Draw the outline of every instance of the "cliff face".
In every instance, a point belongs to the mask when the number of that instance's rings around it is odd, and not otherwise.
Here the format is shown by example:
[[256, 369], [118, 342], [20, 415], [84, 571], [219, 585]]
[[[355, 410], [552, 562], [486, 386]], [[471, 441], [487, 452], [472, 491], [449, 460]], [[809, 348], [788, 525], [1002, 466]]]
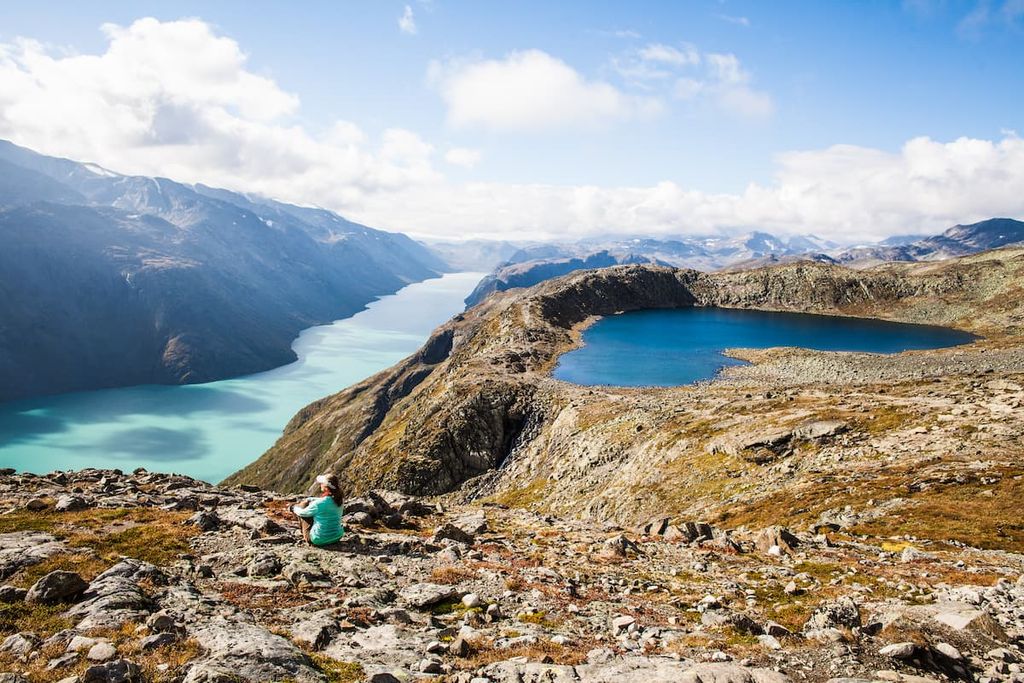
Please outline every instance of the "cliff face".
[[[735, 514], [736, 505], [808, 486], [826, 470], [845, 476], [860, 470], [841, 464], [855, 451], [859, 462], [876, 464], [891, 449], [967, 451], [981, 435], [967, 431], [968, 413], [950, 415], [932, 429], [947, 404], [934, 399], [938, 386], [956, 403], [978, 374], [992, 381], [1024, 372], [1019, 340], [1024, 327], [1021, 299], [1024, 250], [1003, 250], [937, 264], [899, 264], [860, 272], [817, 263], [790, 264], [751, 271], [711, 274], [649, 266], [625, 266], [573, 274], [524, 291], [495, 296], [442, 326], [419, 353], [358, 385], [309, 406], [296, 416], [274, 448], [229, 480], [292, 490], [304, 488], [320, 470], [337, 469], [353, 493], [380, 486], [418, 494], [447, 494], [623, 520], [656, 513], [700, 510], [702, 514]], [[869, 354], [831, 354], [790, 349], [747, 354], [757, 365], [736, 369], [710, 385], [652, 390], [573, 386], [549, 377], [559, 355], [578, 342], [581, 327], [590, 317], [628, 310], [690, 306], [742, 307], [876, 317], [900, 321], [954, 325], [987, 337], [966, 347], [881, 357]], [[1021, 449], [1011, 439], [1022, 427], [1003, 423], [983, 436], [994, 439], [990, 453], [1013, 454]], [[1001, 401], [995, 387], [969, 401]], [[831, 501], [824, 496], [798, 514]], [[831, 428], [805, 426], [814, 422], [837, 423]]]

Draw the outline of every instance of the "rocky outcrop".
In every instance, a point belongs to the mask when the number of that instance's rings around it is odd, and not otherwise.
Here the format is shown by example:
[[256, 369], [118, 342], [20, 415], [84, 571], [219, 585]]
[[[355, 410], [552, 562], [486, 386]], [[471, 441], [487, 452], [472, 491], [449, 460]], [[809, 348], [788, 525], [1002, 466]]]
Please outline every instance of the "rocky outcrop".
[[[300, 491], [317, 472], [333, 468], [351, 493], [382, 486], [414, 494], [454, 493], [460, 500], [487, 499], [636, 524], [662, 509], [691, 518], [729, 514], [741, 490], [752, 500], [765, 493], [781, 498], [813, 484], [812, 472], [833, 471], [840, 478], [857, 477], [856, 489], [870, 476], [843, 464], [853, 451], [865, 469], [878, 468], [889, 443], [878, 440], [900, 415], [914, 432], [894, 437], [899, 452], [931, 453], [940, 448], [967, 449], [977, 438], [964, 411], [943, 418], [941, 430], [929, 428], [945, 410], [935, 391], [952, 397], [974, 392], [978, 373], [1010, 379], [1024, 371], [1024, 353], [1018, 340], [1024, 322], [1018, 290], [1024, 268], [1024, 251], [1006, 250], [935, 264], [891, 265], [862, 272], [811, 262], [748, 271], [712, 274], [650, 266], [623, 266], [573, 274], [527, 290], [496, 296], [442, 326], [418, 354], [356, 386], [308, 406], [295, 417], [272, 449], [229, 480]], [[878, 317], [907, 322], [955, 325], [986, 337], [966, 347], [886, 356], [776, 350], [736, 353], [757, 361], [753, 366], [734, 368], [710, 385], [649, 390], [572, 386], [549, 377], [559, 355], [579, 342], [582, 328], [595, 317], [629, 309], [720, 306]], [[998, 427], [984, 433], [1001, 447], [988, 452], [1009, 454], [1020, 428], [1001, 412]], [[974, 405], [1018, 399], [979, 384], [981, 395], [968, 399]]]
[[[1024, 559], [1017, 553], [915, 541], [923, 549], [912, 564], [901, 562], [890, 529], [880, 536], [849, 531], [833, 537], [774, 526], [733, 531], [668, 515], [650, 521], [637, 532], [496, 505], [448, 507], [386, 490], [348, 501], [364, 518], [340, 542], [321, 549], [297, 544], [298, 523], [285, 512], [296, 498], [265, 491], [229, 489], [158, 473], [85, 470], [47, 475], [0, 474], [1, 548], [14, 539], [29, 549], [25, 526], [46, 531], [35, 541], [76, 547], [80, 553], [53, 555], [48, 573], [27, 564], [10, 575], [0, 622], [0, 681], [52, 680], [215, 683], [443, 680], [458, 683], [602, 683], [709, 682], [766, 683], [848, 681], [1014, 680], [1024, 662]], [[86, 585], [50, 605], [26, 600], [24, 586]], [[74, 490], [84, 508], [75, 514], [29, 505], [34, 500], [50, 501]], [[209, 529], [181, 523], [191, 513], [216, 514], [222, 523]], [[126, 528], [158, 534], [130, 547], [122, 545]], [[111, 558], [112, 546], [138, 557]]]
[[576, 271], [610, 267], [616, 265], [643, 263], [657, 263], [656, 259], [630, 254], [615, 256], [604, 250], [578, 257], [558, 259], [531, 260], [503, 265], [483, 278], [465, 300], [467, 307], [471, 307], [481, 302], [490, 294], [516, 288], [530, 287], [544, 281]]

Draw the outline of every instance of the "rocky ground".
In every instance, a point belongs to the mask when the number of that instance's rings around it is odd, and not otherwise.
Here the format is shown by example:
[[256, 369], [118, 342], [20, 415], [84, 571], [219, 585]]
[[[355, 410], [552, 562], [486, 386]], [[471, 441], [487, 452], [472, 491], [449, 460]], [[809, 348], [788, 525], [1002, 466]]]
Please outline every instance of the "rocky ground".
[[[322, 549], [299, 545], [296, 526], [285, 512], [293, 498], [249, 487], [219, 488], [178, 475], [89, 470], [38, 476], [7, 471], [0, 475], [0, 668], [2, 683], [181, 681], [189, 683], [435, 680], [474, 683], [670, 682], [779, 683], [786, 681], [1024, 681], [1024, 556], [1003, 550], [874, 533], [849, 524], [842, 511], [801, 529], [736, 525], [730, 531], [687, 518], [657, 518], [635, 529], [548, 516], [495, 504], [456, 506], [379, 491], [346, 502], [349, 533], [341, 543]], [[862, 520], [869, 508], [846, 511]]]

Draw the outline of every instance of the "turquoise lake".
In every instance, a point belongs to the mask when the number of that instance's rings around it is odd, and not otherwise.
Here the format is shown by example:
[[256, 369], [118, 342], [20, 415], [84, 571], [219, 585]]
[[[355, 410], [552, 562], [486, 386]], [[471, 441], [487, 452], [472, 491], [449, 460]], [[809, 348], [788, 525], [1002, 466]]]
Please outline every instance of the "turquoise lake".
[[292, 343], [299, 360], [289, 365], [253, 375], [206, 384], [179, 386], [151, 385], [77, 393], [0, 404], [0, 466], [39, 473], [88, 467], [174, 471], [216, 483], [258, 457], [278, 439], [286, 423], [300, 408], [314, 400], [336, 392], [391, 365], [418, 349], [433, 329], [464, 309], [463, 301], [484, 274], [458, 273], [408, 286], [394, 295], [382, 297], [354, 316], [331, 324], [307, 329]]
[[932, 326], [904, 324], [878, 320], [792, 313], [694, 307], [690, 308], [636, 311], [604, 317], [583, 332], [583, 347], [564, 354], [554, 372], [555, 378], [584, 385], [639, 386], [676, 386], [712, 379], [722, 368], [745, 363], [722, 355], [726, 348], [800, 347], [826, 351], [851, 351], [887, 354], [910, 350], [941, 348], [967, 343], [976, 337], [960, 330]]

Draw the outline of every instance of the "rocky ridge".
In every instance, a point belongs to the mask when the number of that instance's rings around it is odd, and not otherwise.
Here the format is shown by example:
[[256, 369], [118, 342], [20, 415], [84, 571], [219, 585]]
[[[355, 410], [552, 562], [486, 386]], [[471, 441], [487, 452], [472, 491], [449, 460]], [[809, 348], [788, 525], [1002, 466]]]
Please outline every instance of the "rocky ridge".
[[225, 683], [243, 681], [335, 682], [432, 680], [464, 683], [619, 682], [783, 683], [790, 681], [862, 682], [1024, 681], [1024, 558], [1019, 554], [961, 546], [954, 548], [907, 536], [884, 538], [835, 530], [829, 523], [807, 533], [779, 527], [727, 529], [695, 520], [659, 516], [632, 529], [561, 518], [498, 505], [450, 506], [382, 490], [346, 501], [347, 537], [328, 549], [297, 545], [297, 527], [284, 511], [296, 498], [248, 487], [220, 488], [178, 475], [90, 470], [37, 475], [0, 472], [0, 681]]

